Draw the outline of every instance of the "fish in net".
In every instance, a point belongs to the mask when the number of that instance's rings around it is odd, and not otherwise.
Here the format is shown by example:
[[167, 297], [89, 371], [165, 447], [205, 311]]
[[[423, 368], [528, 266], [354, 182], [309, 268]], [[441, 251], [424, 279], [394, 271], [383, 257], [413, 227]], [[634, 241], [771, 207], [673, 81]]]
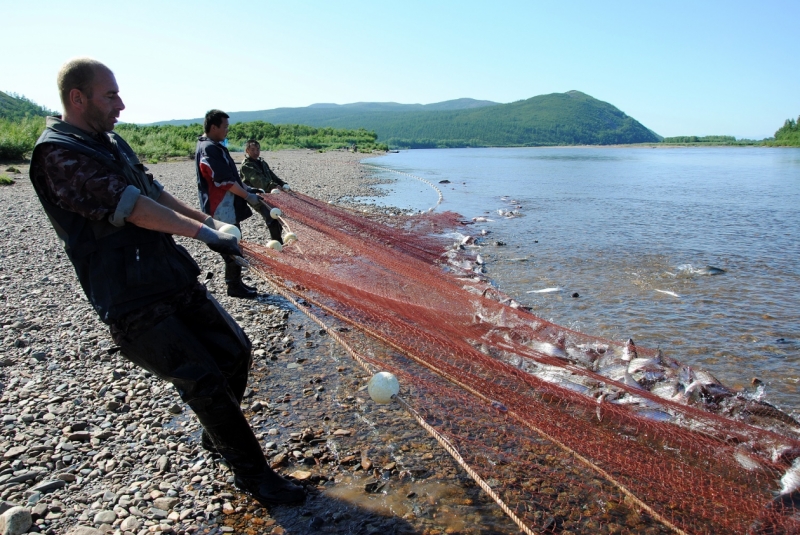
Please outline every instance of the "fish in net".
[[685, 365], [659, 351], [636, 346], [633, 340], [608, 340], [573, 331], [536, 317], [475, 273], [469, 238], [454, 243], [449, 234], [459, 223], [456, 213], [432, 213], [383, 221], [293, 192], [269, 195], [269, 202], [284, 211], [284, 222], [300, 239], [279, 252], [253, 243], [242, 243], [252, 268], [324, 327], [334, 321], [350, 326], [330, 331], [366, 369], [391, 371], [401, 380], [401, 402], [525, 532], [593, 533], [612, 532], [745, 533], [760, 534], [800, 533], [800, 426], [790, 415], [754, 396], [728, 388], [706, 372]]

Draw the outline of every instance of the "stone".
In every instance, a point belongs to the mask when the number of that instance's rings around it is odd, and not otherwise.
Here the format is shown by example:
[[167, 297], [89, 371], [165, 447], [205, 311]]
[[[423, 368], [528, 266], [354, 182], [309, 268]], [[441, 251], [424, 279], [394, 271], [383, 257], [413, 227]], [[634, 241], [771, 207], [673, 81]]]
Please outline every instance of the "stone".
[[117, 516], [113, 511], [107, 510], [103, 510], [96, 513], [93, 519], [93, 523], [97, 525], [102, 524], [111, 524], [116, 520]]
[[76, 526], [64, 535], [104, 535], [104, 532], [95, 528], [86, 526]]
[[135, 532], [141, 526], [141, 522], [134, 516], [129, 516], [123, 520], [120, 525], [120, 529], [124, 531], [128, 531]]
[[163, 455], [159, 457], [156, 463], [159, 472], [163, 473], [169, 471], [171, 463], [168, 457]]
[[11, 508], [0, 515], [0, 532], [4, 535], [20, 535], [27, 532], [30, 527], [32, 526], [33, 522], [30, 510], [26, 508], [17, 506]]
[[4, 453], [3, 457], [6, 459], [11, 459], [16, 457], [27, 451], [27, 446], [15, 446], [10, 448]]
[[41, 482], [37, 484], [29, 490], [35, 492], [48, 493], [61, 488], [65, 487], [67, 482], [61, 479], [56, 479], [54, 480], [48, 480]]
[[159, 509], [165, 510], [167, 511], [172, 509], [176, 504], [180, 502], [179, 498], [166, 497], [162, 497], [154, 500], [154, 506]]
[[303, 481], [307, 480], [312, 477], [312, 473], [311, 472], [298, 470], [294, 472], [289, 476], [299, 481]]

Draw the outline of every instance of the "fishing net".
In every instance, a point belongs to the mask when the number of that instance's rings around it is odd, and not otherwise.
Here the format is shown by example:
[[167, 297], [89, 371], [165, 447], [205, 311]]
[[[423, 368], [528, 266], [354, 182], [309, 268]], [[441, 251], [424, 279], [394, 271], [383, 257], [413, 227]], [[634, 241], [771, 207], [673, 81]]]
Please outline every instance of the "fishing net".
[[491, 286], [478, 272], [471, 237], [462, 237], [454, 244], [452, 232], [459, 225], [457, 215], [445, 213], [393, 218], [390, 225], [294, 192], [270, 195], [268, 201], [285, 212], [284, 221], [300, 239], [279, 252], [253, 243], [243, 244], [252, 268], [329, 329], [335, 336], [368, 370], [389, 370], [401, 380], [401, 402], [526, 532], [595, 533], [797, 533], [800, 527], [795, 508], [796, 493], [785, 489], [800, 463], [797, 424], [792, 418], [760, 400], [725, 388], [708, 375], [683, 365], [658, 351], [636, 347], [633, 341], [615, 341], [584, 335], [538, 318]]

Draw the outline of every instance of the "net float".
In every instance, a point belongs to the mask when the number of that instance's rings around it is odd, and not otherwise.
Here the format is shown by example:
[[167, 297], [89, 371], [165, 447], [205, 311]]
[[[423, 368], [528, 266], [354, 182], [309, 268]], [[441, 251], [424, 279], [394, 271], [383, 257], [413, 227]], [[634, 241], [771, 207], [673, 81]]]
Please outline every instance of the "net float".
[[295, 233], [291, 232], [290, 232], [285, 235], [283, 239], [285, 244], [287, 244], [293, 241], [297, 241], [298, 239]]
[[279, 252], [282, 251], [282, 245], [279, 241], [275, 240], [271, 240], [267, 243], [267, 247], [275, 250]]
[[282, 215], [282, 211], [278, 208], [272, 208], [270, 211], [270, 215], [273, 219], [277, 219]]
[[236, 226], [231, 224], [226, 224], [218, 229], [219, 231], [233, 236], [237, 239], [237, 242], [241, 240], [242, 237], [240, 229]]
[[367, 385], [369, 394], [373, 401], [380, 404], [387, 404], [391, 402], [394, 396], [399, 393], [399, 383], [396, 377], [391, 372], [379, 372], [372, 376]]

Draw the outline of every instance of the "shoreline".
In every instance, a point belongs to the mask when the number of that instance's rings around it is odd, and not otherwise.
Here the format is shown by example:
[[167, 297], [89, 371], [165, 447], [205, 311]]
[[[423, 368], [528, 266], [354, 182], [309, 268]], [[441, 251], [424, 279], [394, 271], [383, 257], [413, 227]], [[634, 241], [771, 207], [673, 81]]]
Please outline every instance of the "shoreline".
[[[196, 259], [203, 273], [216, 273], [206, 286], [253, 340], [254, 363], [243, 409], [273, 466], [283, 474], [295, 477], [311, 490], [305, 506], [264, 509], [230, 485], [230, 472], [199, 446], [199, 427], [193, 415], [169, 385], [114, 354], [108, 330], [89, 305], [27, 178], [27, 165], [14, 164], [21, 172], [13, 185], [0, 187], [0, 196], [6, 209], [2, 212], [0, 266], [0, 320], [4, 335], [0, 349], [0, 405], [4, 422], [0, 437], [0, 504], [26, 507], [40, 533], [63, 534], [83, 526], [82, 534], [118, 533], [122, 535], [252, 533], [479, 533], [490, 525], [494, 533], [518, 533], [518, 529], [470, 480], [453, 461], [398, 405], [377, 406], [367, 398], [365, 373], [317, 325], [258, 279], [259, 298], [251, 301], [226, 297], [220, 257], [195, 240], [176, 238]], [[295, 190], [334, 203], [365, 209], [351, 199], [382, 194], [372, 186], [381, 182], [359, 161], [371, 155], [332, 151], [289, 150], [261, 154], [273, 170]], [[193, 160], [147, 165], [151, 172], [174, 195], [193, 205], [197, 203]], [[266, 243], [263, 223], [252, 217], [241, 225], [246, 240]]]

